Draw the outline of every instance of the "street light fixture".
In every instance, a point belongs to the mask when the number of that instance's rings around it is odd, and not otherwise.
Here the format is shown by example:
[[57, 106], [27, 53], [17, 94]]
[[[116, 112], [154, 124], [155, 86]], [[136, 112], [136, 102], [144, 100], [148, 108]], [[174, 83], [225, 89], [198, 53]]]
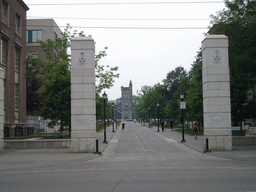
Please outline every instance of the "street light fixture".
[[106, 136], [106, 123], [105, 118], [106, 120], [105, 106], [106, 101], [107, 97], [107, 94], [104, 92], [102, 95], [102, 97], [104, 101], [104, 139], [103, 143], [106, 143], [107, 145]]
[[159, 132], [159, 101], [157, 104], [157, 111], [158, 109], [157, 113], [158, 123], [158, 128], [157, 132]]
[[114, 127], [114, 118], [115, 120], [114, 115], [114, 103], [112, 103], [113, 113], [112, 117], [113, 116], [112, 120], [113, 118], [113, 124], [112, 122], [113, 128], [112, 132], [115, 132]]
[[182, 101], [184, 100], [184, 93], [182, 92], [180, 92], [180, 96], [181, 102], [180, 103], [180, 107], [182, 114], [182, 138], [181, 142], [186, 142], [184, 138], [184, 116], [183, 112], [185, 108], [186, 110], [186, 102]]

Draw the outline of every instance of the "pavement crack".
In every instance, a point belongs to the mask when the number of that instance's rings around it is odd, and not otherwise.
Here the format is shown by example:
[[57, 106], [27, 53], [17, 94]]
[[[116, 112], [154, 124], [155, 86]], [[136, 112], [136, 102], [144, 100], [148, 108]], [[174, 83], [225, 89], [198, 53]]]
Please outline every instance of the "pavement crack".
[[114, 187], [112, 191], [113, 192], [114, 192], [116, 188], [127, 176], [127, 175], [119, 181], [117, 183]]

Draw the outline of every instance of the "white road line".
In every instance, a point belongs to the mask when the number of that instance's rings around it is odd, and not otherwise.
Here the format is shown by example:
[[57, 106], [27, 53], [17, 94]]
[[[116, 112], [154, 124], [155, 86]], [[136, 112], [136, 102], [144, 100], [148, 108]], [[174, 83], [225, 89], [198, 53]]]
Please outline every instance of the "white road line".
[[111, 143], [118, 143], [118, 139], [112, 139], [108, 142]]
[[177, 143], [177, 141], [173, 139], [169, 138], [163, 138], [164, 140], [170, 143]]

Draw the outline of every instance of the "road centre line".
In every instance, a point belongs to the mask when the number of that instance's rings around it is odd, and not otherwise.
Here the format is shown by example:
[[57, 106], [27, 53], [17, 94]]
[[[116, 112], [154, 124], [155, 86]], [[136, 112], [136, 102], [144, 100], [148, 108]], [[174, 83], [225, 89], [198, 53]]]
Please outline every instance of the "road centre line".
[[[132, 130], [137, 140], [141, 146], [144, 152], [152, 151], [153, 152], [154, 151], [144, 138], [133, 128], [132, 129]], [[139, 137], [142, 139], [149, 148], [149, 150], [146, 150], [143, 146], [140, 140], [139, 141]]]

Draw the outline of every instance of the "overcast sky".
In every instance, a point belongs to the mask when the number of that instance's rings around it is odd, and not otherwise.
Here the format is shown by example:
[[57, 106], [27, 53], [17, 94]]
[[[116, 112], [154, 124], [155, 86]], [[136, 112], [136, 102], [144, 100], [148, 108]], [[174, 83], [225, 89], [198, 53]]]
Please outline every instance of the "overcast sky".
[[108, 95], [109, 100], [114, 100], [121, 97], [121, 86], [128, 87], [131, 79], [133, 86], [133, 93], [135, 96], [142, 86], [147, 85], [152, 86], [158, 83], [162, 83], [162, 80], [166, 78], [167, 73], [179, 66], [183, 67], [189, 71], [204, 38], [204, 34], [208, 31], [207, 27], [210, 26], [210, 15], [225, 8], [224, 2], [217, 0], [183, 0], [185, 1], [171, 0], [166, 1], [158, 0], [108, 0], [110, 1], [102, 0], [71, 0], [43, 0], [24, 0], [30, 9], [27, 13], [28, 19], [36, 19], [53, 18], [62, 30], [68, 22], [73, 28], [79, 31], [84, 31], [86, 35], [91, 35], [96, 43], [96, 54], [108, 46], [107, 56], [100, 61], [100, 64], [119, 67], [120, 78], [115, 80], [114, 86], [111, 89], [105, 90]]

